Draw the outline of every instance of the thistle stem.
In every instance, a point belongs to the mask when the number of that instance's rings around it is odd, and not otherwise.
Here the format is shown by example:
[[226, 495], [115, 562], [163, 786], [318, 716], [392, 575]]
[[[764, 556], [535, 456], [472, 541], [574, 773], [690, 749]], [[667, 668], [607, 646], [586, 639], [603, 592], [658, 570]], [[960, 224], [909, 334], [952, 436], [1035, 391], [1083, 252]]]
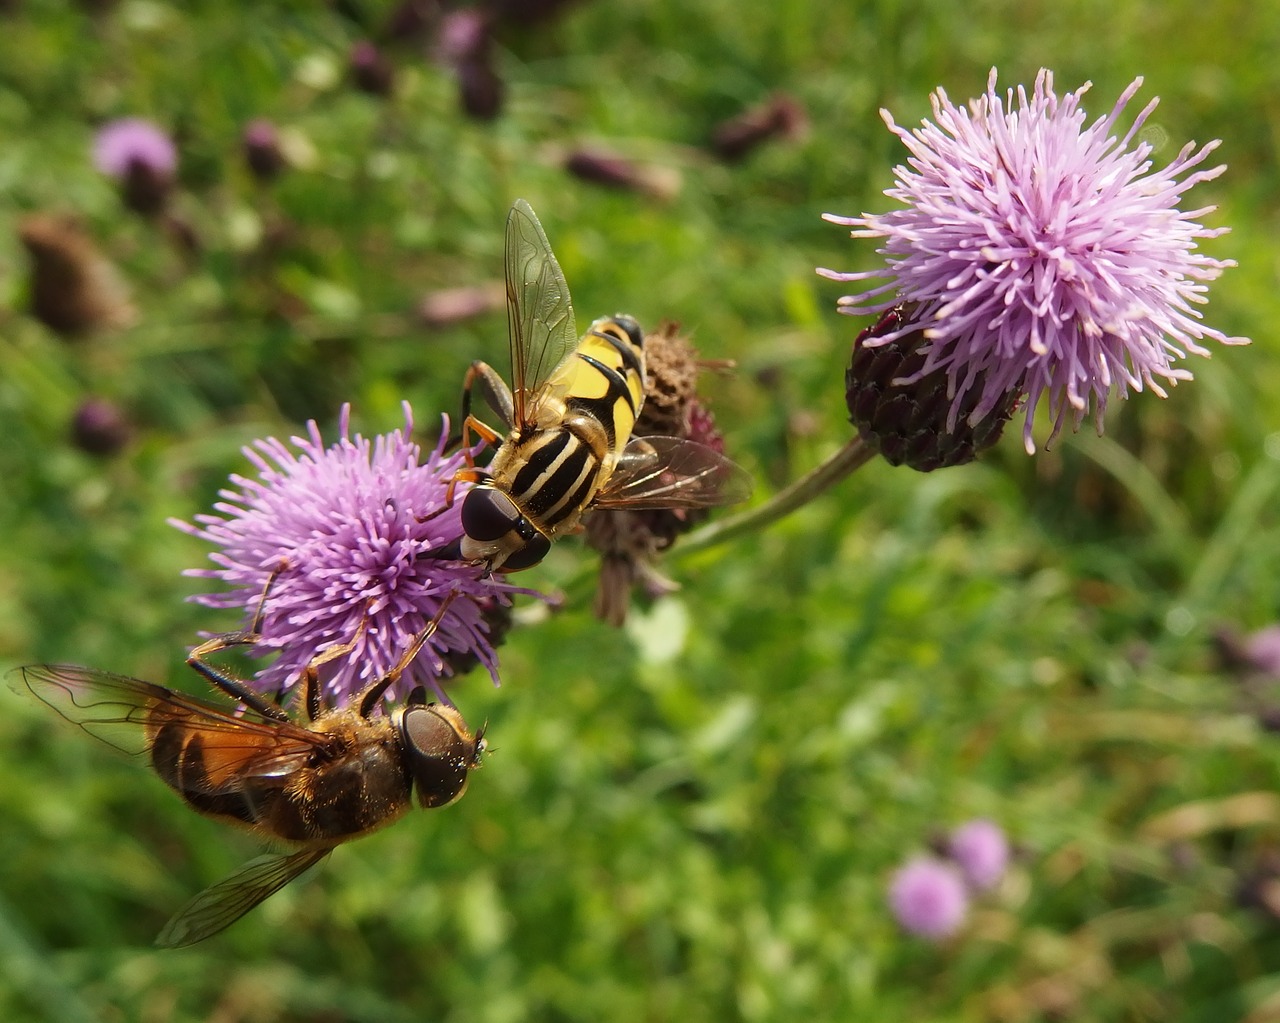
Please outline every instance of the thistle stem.
[[852, 439], [825, 461], [760, 505], [708, 524], [681, 539], [672, 552], [672, 557], [682, 557], [759, 530], [771, 525], [823, 493], [842, 480], [877, 454], [876, 449], [855, 435]]

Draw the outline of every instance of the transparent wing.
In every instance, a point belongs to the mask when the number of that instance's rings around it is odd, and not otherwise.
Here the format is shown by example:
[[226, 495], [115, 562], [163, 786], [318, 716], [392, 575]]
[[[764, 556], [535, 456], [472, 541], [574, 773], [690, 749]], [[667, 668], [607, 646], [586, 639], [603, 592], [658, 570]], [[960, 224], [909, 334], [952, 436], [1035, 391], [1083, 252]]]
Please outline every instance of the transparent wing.
[[658, 436], [631, 439], [605, 487], [592, 503], [597, 508], [653, 509], [710, 507], [735, 503], [746, 499], [752, 491], [752, 479], [744, 469], [712, 448], [690, 440]]
[[227, 792], [226, 776], [257, 777], [287, 773], [320, 749], [328, 749], [329, 737], [292, 723], [268, 720], [247, 709], [242, 716], [147, 681], [73, 665], [30, 665], [16, 669], [28, 691], [63, 717], [99, 740], [131, 756], [149, 751], [153, 733], [165, 724], [175, 723], [186, 732], [200, 733], [211, 768], [216, 762], [217, 791]]
[[327, 847], [286, 854], [270, 854], [253, 859], [232, 875], [202, 891], [180, 909], [168, 922], [157, 937], [155, 944], [160, 947], [175, 948], [194, 944], [222, 931], [270, 896], [327, 856], [331, 849]]
[[505, 242], [505, 270], [515, 427], [529, 422], [532, 415], [530, 402], [555, 369], [577, 345], [577, 334], [569, 290], [563, 274], [538, 219], [526, 201], [517, 198], [508, 214]]

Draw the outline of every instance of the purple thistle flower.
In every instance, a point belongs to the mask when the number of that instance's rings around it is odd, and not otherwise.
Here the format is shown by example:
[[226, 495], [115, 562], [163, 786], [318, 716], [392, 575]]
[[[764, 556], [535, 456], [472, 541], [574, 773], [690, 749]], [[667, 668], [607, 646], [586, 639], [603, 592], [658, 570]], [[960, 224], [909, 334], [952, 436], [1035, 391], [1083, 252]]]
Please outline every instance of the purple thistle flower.
[[993, 821], [985, 819], [975, 819], [956, 828], [949, 837], [946, 849], [951, 858], [960, 868], [966, 880], [972, 888], [981, 891], [989, 890], [995, 887], [1003, 877], [1008, 867], [1010, 853], [1008, 841], [1002, 829]]
[[404, 697], [415, 684], [424, 684], [447, 702], [441, 682], [461, 660], [478, 660], [498, 683], [491, 619], [504, 615], [514, 593], [533, 594], [457, 562], [417, 557], [460, 536], [460, 501], [442, 512], [446, 489], [464, 459], [461, 452], [446, 456], [447, 417], [438, 443], [423, 463], [419, 446], [409, 440], [413, 426], [411, 410], [405, 402], [405, 428], [375, 438], [349, 437], [349, 406], [343, 406], [339, 420], [340, 439], [326, 449], [315, 421], [308, 423], [308, 438], [292, 437], [295, 452], [276, 438], [256, 441], [243, 451], [259, 472], [256, 480], [234, 474], [213, 514], [195, 515], [195, 525], [171, 519], [171, 525], [221, 547], [209, 556], [220, 568], [187, 570], [187, 575], [221, 580], [235, 589], [191, 598], [211, 608], [244, 608], [248, 625], [273, 572], [280, 571], [271, 584], [255, 654], [279, 653], [275, 662], [258, 673], [254, 686], [271, 695], [292, 688], [310, 661], [330, 647], [354, 641], [352, 652], [321, 666], [325, 699], [339, 705], [393, 667], [450, 594], [457, 594], [433, 636], [388, 696]]
[[958, 871], [951, 865], [931, 857], [920, 856], [909, 861], [894, 874], [889, 887], [889, 906], [896, 920], [907, 931], [917, 936], [937, 941], [956, 932], [964, 922], [968, 911], [968, 894]]
[[1280, 677], [1280, 625], [1271, 625], [1249, 635], [1245, 641], [1244, 651], [1247, 662], [1251, 668], [1265, 675]]
[[1224, 234], [1227, 228], [1205, 229], [1195, 220], [1215, 206], [1183, 212], [1176, 205], [1193, 185], [1216, 178], [1226, 167], [1195, 170], [1219, 144], [1187, 145], [1162, 169], [1152, 170], [1151, 143], [1131, 144], [1157, 104], [1152, 99], [1120, 139], [1115, 135], [1121, 113], [1143, 81], [1135, 78], [1108, 115], [1087, 126], [1079, 102], [1090, 83], [1060, 98], [1054, 93], [1052, 72], [1041, 70], [1031, 96], [1020, 86], [1001, 97], [992, 68], [986, 93], [964, 108], [953, 105], [941, 87], [932, 96], [934, 119], [911, 132], [896, 125], [887, 110], [881, 116], [912, 153], [907, 165], [896, 168], [896, 187], [884, 193], [905, 207], [882, 215], [824, 216], [828, 221], [853, 227], [852, 237], [880, 238], [889, 270], [847, 273], [817, 270], [834, 281], [861, 281], [889, 277], [890, 281], [838, 300], [842, 313], [879, 314], [903, 302], [916, 303], [914, 317], [899, 330], [865, 342], [879, 346], [922, 328], [929, 343], [925, 365], [906, 384], [940, 370], [949, 377], [951, 430], [967, 392], [977, 388], [981, 397], [965, 421], [975, 425], [1000, 406], [1011, 391], [1028, 394], [1024, 442], [1033, 453], [1032, 416], [1047, 396], [1055, 437], [1070, 414], [1077, 429], [1093, 402], [1099, 431], [1110, 389], [1165, 392], [1156, 378], [1175, 383], [1192, 375], [1171, 363], [1189, 353], [1209, 355], [1197, 341], [1206, 337], [1229, 345], [1248, 342], [1202, 325], [1200, 311], [1209, 282], [1235, 263], [1199, 254], [1198, 241]]
[[97, 132], [93, 145], [93, 161], [99, 171], [109, 176], [123, 179], [130, 171], [132, 165], [139, 164], [154, 174], [167, 178], [173, 176], [177, 166], [177, 151], [170, 137], [154, 123], [140, 118], [123, 118], [108, 122]]

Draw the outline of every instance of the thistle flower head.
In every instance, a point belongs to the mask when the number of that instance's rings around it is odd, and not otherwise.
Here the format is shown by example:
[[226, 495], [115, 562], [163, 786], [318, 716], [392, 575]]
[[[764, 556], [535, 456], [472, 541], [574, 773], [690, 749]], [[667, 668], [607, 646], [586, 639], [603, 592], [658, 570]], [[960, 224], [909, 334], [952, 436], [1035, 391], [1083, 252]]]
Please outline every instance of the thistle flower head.
[[1009, 843], [1003, 831], [995, 822], [985, 819], [975, 819], [956, 828], [948, 837], [947, 850], [952, 860], [960, 867], [965, 879], [973, 889], [985, 891], [995, 887], [1003, 877], [1007, 869], [1010, 856]]
[[903, 929], [916, 936], [937, 940], [950, 936], [963, 924], [968, 912], [968, 896], [959, 872], [951, 865], [931, 857], [922, 856], [910, 860], [894, 874], [889, 886], [889, 904], [894, 917]]
[[[881, 116], [911, 152], [909, 163], [896, 169], [896, 186], [885, 193], [904, 207], [888, 213], [824, 219], [854, 228], [852, 237], [879, 238], [889, 270], [847, 273], [818, 270], [833, 281], [863, 281], [886, 277], [890, 280], [839, 300], [842, 313], [878, 314], [904, 302], [913, 303], [914, 316], [899, 332], [922, 331], [930, 343], [924, 365], [910, 380], [941, 371], [949, 378], [951, 427], [962, 416], [975, 424], [1002, 405], [1010, 391], [1028, 396], [1023, 441], [1033, 452], [1032, 417], [1042, 398], [1048, 401], [1055, 436], [1069, 418], [1077, 428], [1092, 405], [1099, 427], [1111, 389], [1165, 393], [1160, 382], [1190, 379], [1190, 372], [1173, 364], [1188, 354], [1209, 355], [1199, 340], [1246, 343], [1202, 324], [1198, 305], [1204, 303], [1208, 283], [1234, 262], [1200, 254], [1199, 241], [1225, 233], [1226, 228], [1205, 229], [1197, 220], [1214, 206], [1183, 211], [1178, 207], [1190, 187], [1218, 176], [1225, 166], [1202, 167], [1217, 141], [1198, 148], [1190, 142], [1164, 168], [1153, 168], [1151, 143], [1135, 139], [1157, 104], [1149, 102], [1121, 135], [1121, 115], [1143, 81], [1139, 77], [1124, 91], [1110, 113], [1089, 123], [1080, 101], [1090, 84], [1058, 97], [1050, 71], [1040, 71], [1030, 96], [1024, 88], [998, 93], [994, 68], [985, 94], [964, 107], [955, 106], [941, 88], [932, 95], [933, 120], [912, 131], [899, 127], [885, 110]], [[868, 343], [889, 344], [898, 336], [889, 332]], [[965, 398], [974, 389], [981, 395], [975, 405]]]
[[155, 124], [139, 118], [125, 118], [109, 122], [98, 131], [93, 143], [93, 160], [100, 172], [119, 180], [123, 201], [130, 209], [149, 217], [157, 216], [165, 210], [174, 182], [178, 159], [177, 151], [172, 140]]
[[134, 166], [141, 165], [153, 173], [163, 177], [170, 177], [175, 173], [177, 165], [177, 151], [172, 140], [160, 127], [145, 119], [129, 117], [107, 122], [96, 134], [93, 145], [93, 162], [101, 173], [117, 178], [124, 178]]
[[173, 525], [220, 548], [209, 556], [218, 568], [188, 570], [189, 575], [220, 580], [234, 589], [192, 598], [208, 607], [244, 609], [246, 625], [267, 593], [256, 654], [278, 653], [277, 659], [257, 675], [255, 687], [272, 694], [290, 691], [311, 661], [328, 649], [351, 643], [351, 650], [320, 667], [325, 698], [339, 705], [394, 667], [448, 597], [455, 595], [437, 629], [388, 696], [403, 696], [420, 683], [448, 701], [440, 683], [458, 667], [477, 661], [497, 680], [492, 619], [502, 619], [514, 593], [531, 593], [457, 562], [418, 557], [460, 535], [460, 502], [445, 510], [445, 492], [464, 455], [444, 455], [447, 419], [438, 445], [423, 458], [419, 446], [411, 441], [412, 415], [406, 402], [404, 429], [370, 439], [349, 435], [349, 405], [341, 411], [338, 442], [326, 448], [315, 422], [309, 423], [307, 438], [293, 437], [292, 448], [275, 438], [257, 441], [244, 452], [258, 472], [256, 480], [235, 475], [212, 514], [196, 515], [194, 525], [171, 519]]

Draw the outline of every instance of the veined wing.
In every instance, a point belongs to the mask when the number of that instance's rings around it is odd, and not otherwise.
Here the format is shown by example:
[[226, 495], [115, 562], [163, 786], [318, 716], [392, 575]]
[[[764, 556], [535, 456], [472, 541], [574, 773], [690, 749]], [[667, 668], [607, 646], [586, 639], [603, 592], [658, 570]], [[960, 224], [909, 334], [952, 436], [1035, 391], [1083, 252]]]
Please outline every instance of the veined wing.
[[575, 349], [578, 340], [569, 290], [561, 269], [534, 211], [524, 199], [516, 199], [508, 215], [505, 240], [505, 271], [514, 411], [514, 423], [518, 427], [530, 421], [532, 414], [530, 403], [558, 365]]
[[225, 929], [260, 903], [327, 856], [331, 849], [324, 847], [285, 854], [268, 854], [249, 861], [239, 870], [195, 896], [171, 918], [156, 938], [156, 946], [168, 948], [184, 947], [201, 941]]
[[752, 489], [752, 478], [743, 468], [710, 447], [690, 440], [659, 436], [632, 438], [604, 488], [593, 502], [593, 507], [633, 510], [712, 507], [734, 503], [747, 499]]
[[227, 791], [227, 778], [236, 776], [255, 777], [286, 774], [320, 750], [327, 750], [330, 740], [326, 735], [289, 722], [267, 720], [249, 709], [239, 716], [217, 706], [143, 680], [73, 665], [30, 665], [17, 669], [29, 691], [37, 698], [94, 737], [126, 753], [139, 754], [150, 750], [155, 732], [166, 724], [178, 724], [184, 732], [199, 733], [210, 774], [209, 791]]

